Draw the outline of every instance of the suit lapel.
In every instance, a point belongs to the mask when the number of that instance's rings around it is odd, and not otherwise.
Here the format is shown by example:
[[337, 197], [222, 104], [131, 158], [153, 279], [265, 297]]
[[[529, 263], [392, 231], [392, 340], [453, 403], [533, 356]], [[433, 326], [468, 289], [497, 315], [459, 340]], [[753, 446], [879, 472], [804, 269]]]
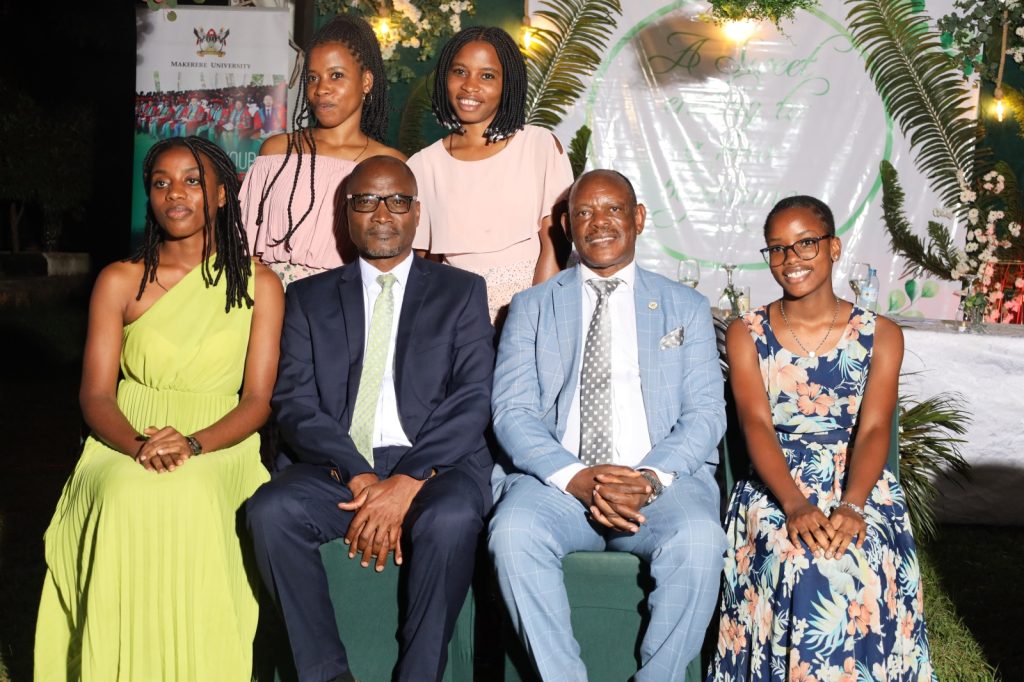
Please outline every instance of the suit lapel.
[[660, 373], [656, 365], [660, 333], [664, 326], [664, 309], [659, 290], [654, 288], [647, 272], [637, 266], [635, 284], [635, 309], [637, 330], [638, 359], [640, 370], [642, 392], [648, 418], [648, 424], [651, 429], [657, 406], [661, 404], [657, 398], [661, 390]]
[[396, 396], [404, 395], [401, 388], [407, 354], [413, 335], [417, 318], [424, 303], [427, 299], [432, 278], [429, 270], [421, 258], [411, 255], [413, 259], [405, 289], [398, 327], [395, 350], [394, 363]]
[[360, 379], [364, 347], [365, 325], [365, 316], [362, 283], [358, 260], [344, 266], [339, 285], [339, 292], [342, 312], [344, 319], [348, 353], [347, 412], [350, 414], [355, 402]]
[[565, 425], [577, 381], [581, 332], [581, 278], [579, 268], [577, 267], [560, 276], [552, 290], [558, 347], [561, 360], [561, 376], [554, 377], [563, 384], [562, 390], [558, 393], [557, 426], [559, 438], [564, 433]]

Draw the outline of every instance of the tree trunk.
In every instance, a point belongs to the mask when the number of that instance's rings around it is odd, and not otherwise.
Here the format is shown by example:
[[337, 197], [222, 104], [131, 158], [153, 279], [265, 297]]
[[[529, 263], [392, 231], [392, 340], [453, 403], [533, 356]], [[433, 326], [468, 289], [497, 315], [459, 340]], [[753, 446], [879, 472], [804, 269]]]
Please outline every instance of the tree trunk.
[[19, 225], [24, 213], [25, 208], [24, 204], [20, 204], [17, 202], [11, 202], [9, 209], [11, 248], [12, 253], [20, 253]]

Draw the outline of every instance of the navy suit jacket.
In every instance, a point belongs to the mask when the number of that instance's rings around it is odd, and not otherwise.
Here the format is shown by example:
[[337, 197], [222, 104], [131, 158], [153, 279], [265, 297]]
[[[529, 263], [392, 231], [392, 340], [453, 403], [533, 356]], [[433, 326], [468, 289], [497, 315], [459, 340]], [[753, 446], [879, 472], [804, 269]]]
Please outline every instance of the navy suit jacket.
[[[452, 468], [463, 469], [485, 489], [493, 463], [483, 435], [490, 421], [490, 399], [494, 360], [494, 331], [489, 321], [484, 279], [474, 274], [414, 256], [400, 313], [394, 358], [394, 378], [400, 422], [412, 445], [392, 470], [420, 480]], [[374, 472], [348, 434], [361, 375], [365, 329], [363, 287], [358, 261], [293, 283], [288, 287], [278, 375], [272, 402], [281, 433], [300, 461], [335, 467], [345, 485], [356, 475]]]

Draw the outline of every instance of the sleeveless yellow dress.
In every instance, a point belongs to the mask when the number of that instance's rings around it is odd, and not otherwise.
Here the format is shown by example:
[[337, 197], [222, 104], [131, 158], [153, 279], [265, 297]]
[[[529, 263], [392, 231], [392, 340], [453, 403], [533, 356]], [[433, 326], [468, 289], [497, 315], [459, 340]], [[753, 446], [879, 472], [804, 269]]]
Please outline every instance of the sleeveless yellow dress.
[[[270, 477], [260, 461], [258, 434], [232, 447], [193, 458], [171, 473], [156, 474], [90, 436], [75, 470], [65, 486], [45, 538], [46, 574], [36, 631], [35, 676], [36, 681], [129, 682], [250, 682], [252, 647], [257, 621], [257, 574], [246, 571], [239, 513], [244, 501]], [[135, 429], [169, 425], [187, 435], [216, 421], [238, 404], [253, 310], [244, 307], [225, 312], [224, 276], [219, 285], [206, 288], [198, 266], [124, 330], [117, 403]]]

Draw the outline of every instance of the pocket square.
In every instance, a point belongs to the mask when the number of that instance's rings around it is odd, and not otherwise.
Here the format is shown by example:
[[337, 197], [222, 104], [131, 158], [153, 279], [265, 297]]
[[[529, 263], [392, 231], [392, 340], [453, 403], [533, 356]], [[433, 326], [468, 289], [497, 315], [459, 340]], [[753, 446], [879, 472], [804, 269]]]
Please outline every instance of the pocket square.
[[683, 327], [678, 327], [661, 337], [659, 344], [661, 350], [664, 350], [677, 347], [682, 345], [684, 336], [684, 331]]

